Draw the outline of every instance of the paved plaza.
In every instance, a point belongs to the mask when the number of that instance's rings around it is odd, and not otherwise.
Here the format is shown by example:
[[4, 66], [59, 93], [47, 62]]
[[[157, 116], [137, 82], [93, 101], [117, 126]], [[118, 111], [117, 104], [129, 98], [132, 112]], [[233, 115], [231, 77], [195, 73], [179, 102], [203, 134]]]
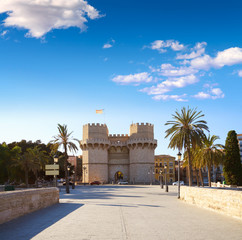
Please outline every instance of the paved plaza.
[[186, 239], [221, 239], [242, 240], [242, 221], [193, 206], [185, 203], [177, 199], [177, 187], [170, 186], [169, 193], [167, 193], [157, 185], [149, 186], [133, 186], [125, 185], [121, 186], [113, 185], [105, 185], [103, 186], [79, 186], [67, 195], [62, 188], [60, 195], [60, 204], [55, 205], [19, 218], [10, 222], [0, 225], [0, 240], [25, 240], [29, 239], [42, 240], [46, 240], [50, 239], [57, 240], [100, 240], [98, 239], [107, 240], [111, 239], [119, 240], [124, 239], [140, 240], [177, 239], [181, 240]]

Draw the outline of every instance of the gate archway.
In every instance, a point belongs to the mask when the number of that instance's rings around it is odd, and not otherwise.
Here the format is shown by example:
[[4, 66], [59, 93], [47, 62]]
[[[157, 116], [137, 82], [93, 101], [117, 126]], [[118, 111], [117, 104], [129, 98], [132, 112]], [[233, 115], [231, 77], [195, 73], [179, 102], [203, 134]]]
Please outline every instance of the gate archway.
[[121, 171], [117, 171], [115, 174], [115, 182], [117, 182], [121, 180], [123, 180], [123, 173]]

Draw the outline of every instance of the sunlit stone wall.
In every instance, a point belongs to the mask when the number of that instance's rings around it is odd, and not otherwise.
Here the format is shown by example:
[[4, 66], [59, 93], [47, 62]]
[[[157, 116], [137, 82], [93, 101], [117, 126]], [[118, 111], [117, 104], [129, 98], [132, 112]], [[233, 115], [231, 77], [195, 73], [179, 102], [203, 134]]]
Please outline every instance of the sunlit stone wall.
[[11, 220], [18, 217], [37, 210], [47, 207], [54, 204], [59, 203], [59, 192], [58, 188], [46, 188], [42, 189], [32, 189], [20, 190], [5, 192], [0, 192], [0, 224]]
[[181, 190], [180, 194], [181, 200], [183, 200], [188, 203], [197, 205], [197, 206], [215, 211], [223, 214], [237, 218], [241, 220], [242, 220], [242, 191], [226, 189], [203, 188], [193, 187], [181, 186]]

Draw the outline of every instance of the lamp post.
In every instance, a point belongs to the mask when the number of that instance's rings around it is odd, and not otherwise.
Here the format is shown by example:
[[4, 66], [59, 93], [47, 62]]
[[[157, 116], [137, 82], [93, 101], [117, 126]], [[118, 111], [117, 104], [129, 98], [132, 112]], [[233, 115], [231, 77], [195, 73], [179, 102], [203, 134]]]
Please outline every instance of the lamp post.
[[85, 187], [85, 178], [86, 166], [83, 166], [83, 183]]
[[165, 184], [166, 188], [165, 186], [165, 192], [168, 192], [167, 177], [167, 165], [164, 166], [165, 176]]
[[163, 190], [163, 181], [162, 170], [160, 170], [160, 186]]
[[148, 172], [148, 175], [150, 175], [150, 185], [152, 185], [152, 173], [154, 175], [155, 174], [152, 169], [152, 166]]
[[[67, 166], [67, 171], [68, 169], [67, 173], [68, 171], [68, 185], [69, 183], [69, 176], [70, 166]], [[66, 182], [66, 184], [67, 184], [67, 183]]]
[[[58, 162], [58, 156], [56, 155], [54, 155], [53, 159], [54, 157], [54, 164], [55, 166]], [[58, 176], [54, 175], [55, 187], [57, 187], [57, 177]]]
[[72, 189], [75, 189], [75, 171], [73, 169], [73, 178]]
[[178, 199], [180, 199], [180, 162], [182, 154], [181, 155], [180, 150], [178, 154], [177, 153], [178, 159]]

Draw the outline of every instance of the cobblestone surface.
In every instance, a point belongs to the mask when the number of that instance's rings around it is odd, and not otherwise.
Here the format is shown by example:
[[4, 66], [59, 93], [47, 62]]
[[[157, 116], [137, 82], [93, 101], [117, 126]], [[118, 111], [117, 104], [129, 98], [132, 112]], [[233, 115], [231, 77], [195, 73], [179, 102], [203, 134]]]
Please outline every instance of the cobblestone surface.
[[127, 186], [105, 185], [103, 186], [79, 186], [68, 195], [62, 190], [60, 194], [60, 204], [55, 205], [19, 218], [10, 222], [0, 225], [0, 240], [24, 240], [28, 239], [41, 240], [65, 240], [100, 240], [98, 239], [106, 240], [113, 239], [122, 240], [126, 239], [139, 240], [163, 240], [177, 239], [181, 240], [186, 239], [217, 239], [221, 240], [225, 239], [242, 240], [242, 221], [184, 203], [176, 198], [176, 187], [170, 187], [168, 194], [158, 186]]

